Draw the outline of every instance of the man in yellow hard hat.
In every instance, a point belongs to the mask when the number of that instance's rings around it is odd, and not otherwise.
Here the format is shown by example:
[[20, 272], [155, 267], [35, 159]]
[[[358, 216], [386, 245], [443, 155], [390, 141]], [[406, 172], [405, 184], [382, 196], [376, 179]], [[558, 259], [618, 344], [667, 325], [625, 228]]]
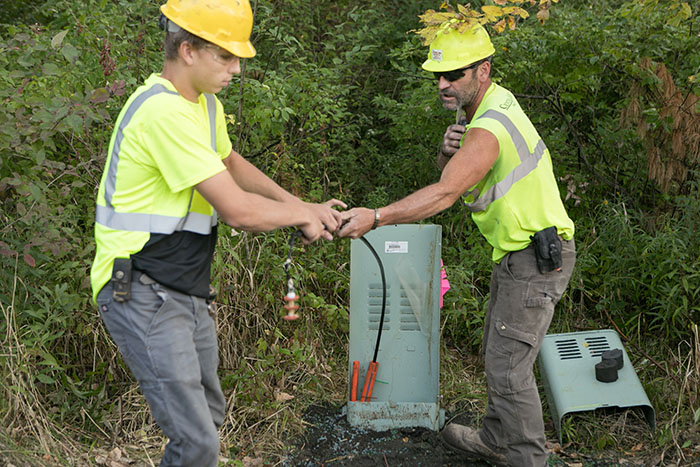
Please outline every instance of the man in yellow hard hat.
[[423, 68], [434, 73], [438, 81], [439, 96], [445, 108], [456, 111], [458, 123], [449, 126], [444, 134], [438, 161], [442, 174], [439, 181], [387, 206], [373, 209], [357, 208], [342, 213], [344, 223], [338, 235], [356, 238], [381, 225], [415, 222], [449, 208], [460, 196], [483, 235], [493, 248], [493, 267], [483, 341], [488, 393], [486, 414], [479, 430], [451, 423], [441, 432], [444, 442], [468, 455], [511, 466], [544, 466], [547, 460], [541, 405], [533, 373], [534, 362], [553, 315], [554, 308], [567, 286], [575, 263], [574, 226], [565, 209], [553, 174], [551, 156], [543, 141], [511, 92], [490, 80], [494, 48], [486, 31], [479, 24], [462, 33], [452, 27], [441, 31], [432, 43]]
[[207, 311], [214, 294], [210, 286], [211, 261], [216, 242], [217, 215], [234, 228], [250, 231], [266, 231], [287, 226], [298, 226], [306, 243], [322, 238], [330, 240], [340, 221], [340, 214], [331, 207], [344, 204], [335, 199], [323, 204], [308, 204], [288, 193], [234, 151], [227, 132], [222, 103], [214, 96], [240, 72], [240, 59], [256, 55], [249, 38], [253, 21], [249, 0], [170, 0], [161, 7], [161, 25], [165, 30], [165, 66], [160, 74], [153, 74], [128, 99], [115, 124], [97, 198], [95, 231], [96, 253], [91, 273], [93, 294], [105, 325], [145, 395], [153, 416], [169, 440], [159, 465], [208, 467], [218, 465], [219, 439], [217, 429], [224, 420], [225, 400], [217, 375], [218, 357], [215, 323]]

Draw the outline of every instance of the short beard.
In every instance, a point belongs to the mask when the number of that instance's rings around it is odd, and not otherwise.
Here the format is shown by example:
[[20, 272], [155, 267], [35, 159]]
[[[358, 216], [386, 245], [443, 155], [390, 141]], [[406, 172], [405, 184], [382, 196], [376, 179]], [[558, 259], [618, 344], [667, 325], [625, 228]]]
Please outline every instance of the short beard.
[[443, 107], [448, 110], [455, 111], [459, 109], [459, 108], [466, 109], [472, 105], [475, 101], [479, 91], [478, 87], [470, 89], [464, 89], [465, 93], [461, 93], [456, 95], [446, 94], [445, 95], [455, 98], [455, 104], [446, 104], [443, 100]]
[[[443, 107], [447, 110], [455, 111], [456, 110], [461, 106], [461, 102], [458, 96], [450, 94], [445, 94], [439, 93], [439, 96], [441, 100]], [[445, 102], [442, 98], [442, 96], [451, 97], [455, 98], [455, 103], [449, 103]]]

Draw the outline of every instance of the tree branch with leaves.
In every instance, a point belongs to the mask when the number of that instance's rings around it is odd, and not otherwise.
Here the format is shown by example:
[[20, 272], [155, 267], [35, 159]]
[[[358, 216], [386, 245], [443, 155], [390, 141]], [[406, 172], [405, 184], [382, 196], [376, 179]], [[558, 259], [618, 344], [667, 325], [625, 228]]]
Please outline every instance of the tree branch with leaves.
[[446, 11], [437, 11], [430, 9], [418, 17], [425, 27], [421, 29], [412, 31], [423, 37], [425, 45], [429, 45], [435, 38], [438, 33], [452, 28], [462, 33], [477, 24], [490, 25], [499, 35], [507, 28], [514, 31], [518, 22], [532, 16], [528, 9], [537, 9], [536, 17], [542, 25], [550, 16], [549, 11], [553, 3], [558, 3], [559, 0], [494, 0], [495, 5], [484, 5], [478, 10], [472, 8], [470, 3], [463, 5], [457, 4], [455, 9], [449, 0], [444, 0], [439, 8]]

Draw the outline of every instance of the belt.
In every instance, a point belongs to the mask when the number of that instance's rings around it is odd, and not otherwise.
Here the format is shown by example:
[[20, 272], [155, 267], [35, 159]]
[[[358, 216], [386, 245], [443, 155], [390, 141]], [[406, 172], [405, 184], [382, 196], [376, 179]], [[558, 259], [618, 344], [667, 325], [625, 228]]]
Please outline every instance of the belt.
[[[140, 272], [136, 275], [138, 276], [138, 280], [141, 284], [146, 285], [150, 285], [158, 283], [158, 282], [144, 272]], [[205, 299], [208, 304], [212, 303], [217, 295], [217, 290], [210, 285], [208, 295]], [[184, 292], [179, 292], [182, 293]]]
[[149, 285], [157, 283], [157, 281], [156, 281], [145, 273], [142, 272], [138, 274], [138, 280], [141, 284], [145, 285]]

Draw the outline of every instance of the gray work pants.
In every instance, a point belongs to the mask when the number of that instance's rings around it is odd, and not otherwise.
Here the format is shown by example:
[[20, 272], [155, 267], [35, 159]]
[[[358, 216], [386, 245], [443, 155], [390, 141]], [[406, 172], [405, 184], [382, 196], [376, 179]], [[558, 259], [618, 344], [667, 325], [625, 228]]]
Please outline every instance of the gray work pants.
[[492, 449], [505, 452], [510, 466], [526, 467], [531, 466], [540, 467], [546, 465], [548, 456], [545, 446], [545, 436], [541, 404], [533, 371], [535, 360], [552, 318], [555, 306], [566, 289], [576, 261], [575, 245], [573, 240], [562, 242], [563, 270], [541, 274], [537, 268], [534, 246], [507, 254], [493, 269], [490, 290], [490, 298], [484, 332], [483, 347], [488, 388], [488, 401], [486, 413], [480, 432], [481, 440]]
[[126, 363], [139, 383], [154, 418], [169, 440], [161, 460], [160, 466], [177, 466], [208, 467], [218, 465], [219, 442], [218, 429], [224, 420], [225, 402], [217, 374], [218, 350], [214, 322], [208, 312], [208, 305], [204, 299], [180, 293], [157, 283], [146, 275], [136, 272], [131, 289], [131, 299], [125, 302], [113, 301], [111, 284], [107, 284], [98, 294], [97, 301], [103, 321]]

